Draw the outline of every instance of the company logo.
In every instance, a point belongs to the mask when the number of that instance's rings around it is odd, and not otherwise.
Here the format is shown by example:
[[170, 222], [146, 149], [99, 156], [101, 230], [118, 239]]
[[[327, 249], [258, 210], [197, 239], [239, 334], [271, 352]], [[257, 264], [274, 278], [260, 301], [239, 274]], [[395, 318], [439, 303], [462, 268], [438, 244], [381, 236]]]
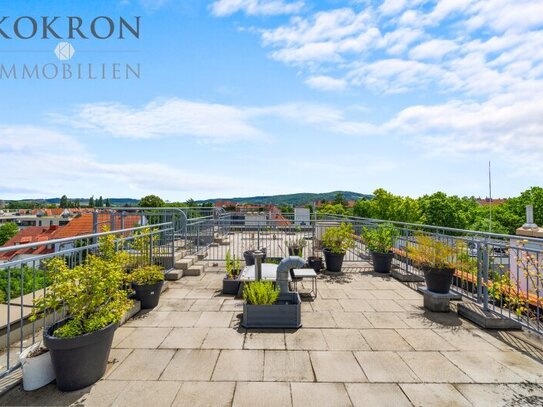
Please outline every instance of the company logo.
[[67, 42], [61, 42], [56, 46], [55, 51], [54, 51], [58, 59], [63, 61], [66, 60], [70, 60], [73, 56], [75, 54], [75, 50], [71, 44]]
[[[23, 44], [30, 40], [34, 40], [32, 48], [22, 52], [29, 61], [21, 64], [0, 63], [0, 80], [50, 80], [54, 79], [73, 80], [103, 80], [108, 79], [117, 80], [140, 79], [141, 75], [141, 63], [123, 63], [118, 61], [119, 57], [138, 51], [124, 49], [125, 40], [139, 40], [141, 33], [141, 17], [137, 16], [129, 18], [112, 18], [108, 16], [98, 16], [88, 20], [75, 16], [62, 17], [58, 16], [43, 16], [39, 17], [23, 16], [13, 18], [9, 16], [2, 16], [0, 20], [0, 47], [3, 53], [10, 54], [9, 45], [22, 40]], [[59, 40], [53, 51], [57, 62], [52, 62], [41, 64], [31, 63], [32, 55], [45, 52], [35, 48], [35, 40]], [[73, 42], [85, 41], [88, 45], [78, 52], [78, 56], [83, 56], [87, 53], [94, 58], [92, 62], [81, 63], [75, 60], [76, 51]], [[100, 51], [91, 49], [94, 41], [106, 41], [113, 46], [100, 58]], [[117, 58], [116, 62], [98, 61], [94, 59], [104, 59], [106, 54]], [[44, 41], [44, 45], [50, 50], [48, 42]]]

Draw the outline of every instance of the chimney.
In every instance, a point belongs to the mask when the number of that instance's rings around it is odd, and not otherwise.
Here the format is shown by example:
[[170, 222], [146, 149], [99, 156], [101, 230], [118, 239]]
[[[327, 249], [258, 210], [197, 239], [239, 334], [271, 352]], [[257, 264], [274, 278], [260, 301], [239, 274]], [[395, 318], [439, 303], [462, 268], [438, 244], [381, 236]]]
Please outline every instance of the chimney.
[[534, 222], [533, 209], [533, 205], [527, 205], [526, 208], [526, 222], [522, 227], [522, 229], [538, 229], [538, 227]]

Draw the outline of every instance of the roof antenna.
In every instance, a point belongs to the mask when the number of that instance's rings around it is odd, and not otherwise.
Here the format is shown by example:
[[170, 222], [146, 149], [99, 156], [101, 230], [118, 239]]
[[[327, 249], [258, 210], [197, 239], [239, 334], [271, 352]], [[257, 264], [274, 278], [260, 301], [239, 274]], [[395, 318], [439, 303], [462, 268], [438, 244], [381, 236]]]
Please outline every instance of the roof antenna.
[[491, 168], [491, 161], [489, 161], [488, 169], [489, 189], [489, 233], [492, 233], [492, 187]]

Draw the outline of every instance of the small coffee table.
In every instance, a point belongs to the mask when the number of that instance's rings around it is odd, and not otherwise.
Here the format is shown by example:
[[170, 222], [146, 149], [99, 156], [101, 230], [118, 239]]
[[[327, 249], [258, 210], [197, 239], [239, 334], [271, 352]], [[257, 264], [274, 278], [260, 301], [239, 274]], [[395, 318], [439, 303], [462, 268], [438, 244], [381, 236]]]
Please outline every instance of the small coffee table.
[[298, 281], [305, 279], [311, 279], [312, 283], [312, 288], [309, 292], [303, 294], [310, 296], [314, 299], [317, 298], [318, 293], [317, 280], [317, 273], [312, 269], [292, 269], [292, 281], [294, 284], [294, 288], [297, 292], [297, 285]]

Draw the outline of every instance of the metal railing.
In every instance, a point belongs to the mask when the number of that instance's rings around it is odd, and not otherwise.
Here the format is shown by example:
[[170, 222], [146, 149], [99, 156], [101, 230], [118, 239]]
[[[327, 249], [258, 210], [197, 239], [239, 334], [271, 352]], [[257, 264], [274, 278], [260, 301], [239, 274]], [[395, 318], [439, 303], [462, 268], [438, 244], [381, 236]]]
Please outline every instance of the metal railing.
[[[50, 279], [48, 275], [47, 262], [54, 258], [62, 258], [70, 268], [83, 263], [89, 254], [97, 253], [99, 238], [115, 234], [115, 250], [126, 252], [129, 267], [133, 269], [139, 266], [151, 264], [159, 265], [168, 270], [174, 266], [174, 252], [175, 230], [172, 223], [161, 223], [150, 226], [143, 226], [113, 231], [83, 235], [75, 237], [24, 244], [8, 247], [0, 247], [0, 252], [13, 254], [12, 260], [0, 264], [1, 295], [0, 308], [2, 324], [0, 328], [0, 378], [21, 366], [16, 354], [37, 341], [39, 332], [62, 317], [54, 312], [43, 315], [37, 321], [29, 321], [35, 299], [47, 295], [47, 288]], [[28, 248], [39, 255], [17, 255]]]

